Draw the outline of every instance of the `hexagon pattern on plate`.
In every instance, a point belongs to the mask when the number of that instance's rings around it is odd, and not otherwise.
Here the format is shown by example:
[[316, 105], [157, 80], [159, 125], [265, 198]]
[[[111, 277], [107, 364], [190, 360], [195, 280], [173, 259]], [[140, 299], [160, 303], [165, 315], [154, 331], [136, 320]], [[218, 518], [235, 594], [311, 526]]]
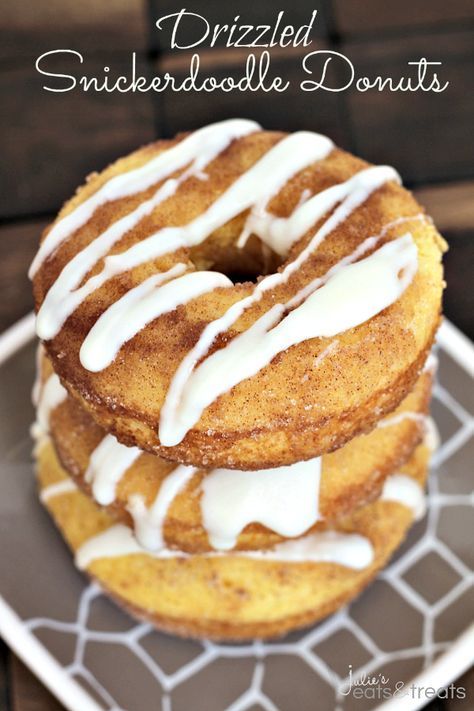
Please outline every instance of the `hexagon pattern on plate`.
[[[350, 668], [354, 676], [384, 674], [384, 689], [392, 689], [397, 681], [406, 683], [445, 650], [463, 629], [474, 605], [471, 544], [474, 528], [469, 449], [472, 445], [473, 423], [467, 399], [471, 385], [467, 374], [444, 352], [440, 353], [439, 381], [435, 387], [433, 411], [441, 434], [441, 446], [435, 454], [429, 484], [429, 505], [427, 517], [413, 527], [408, 539], [376, 582], [351, 605], [316, 626], [275, 641], [233, 645], [181, 640], [156, 632], [148, 624], [136, 623], [105, 598], [99, 589], [76, 572], [66, 549], [37, 500], [32, 479], [27, 426], [33, 412], [27, 405], [33, 367], [33, 346], [28, 346], [0, 368], [0, 419], [8, 425], [2, 431], [3, 464], [0, 485], [6, 493], [0, 503], [2, 573], [0, 577], [0, 592], [24, 621], [25, 625], [59, 661], [67, 674], [78, 680], [101, 707], [115, 711], [144, 711], [152, 708], [167, 711], [222, 711], [315, 709], [315, 699], [321, 709], [369, 709], [378, 706], [384, 697], [360, 700], [345, 694]], [[17, 565], [25, 553], [31, 565]], [[12, 417], [11, 403], [17, 404]]]

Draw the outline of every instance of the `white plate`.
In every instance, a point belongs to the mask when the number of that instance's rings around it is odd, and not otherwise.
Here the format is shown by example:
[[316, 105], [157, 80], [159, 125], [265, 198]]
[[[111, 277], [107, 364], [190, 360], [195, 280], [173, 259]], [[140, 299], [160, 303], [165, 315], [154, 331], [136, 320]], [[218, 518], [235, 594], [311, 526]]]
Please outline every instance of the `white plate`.
[[[391, 711], [421, 708], [428, 700], [421, 687], [445, 688], [474, 662], [474, 627], [465, 628], [474, 611], [472, 565], [473, 515], [469, 448], [473, 443], [472, 374], [474, 347], [454, 326], [444, 321], [439, 334], [440, 373], [433, 408], [443, 441], [435, 457], [436, 475], [430, 476], [428, 517], [417, 525], [387, 570], [355, 603], [314, 627], [275, 642], [228, 645], [180, 640], [158, 633], [126, 616], [74, 569], [69, 552], [37, 499], [31, 466], [28, 427], [33, 418], [30, 395], [34, 367], [33, 316], [29, 315], [0, 337], [0, 438], [2, 457], [0, 476], [0, 635], [70, 711], [101, 711], [105, 709], [133, 711], [238, 711], [262, 709], [269, 711], [315, 711], [315, 699], [320, 710], [381, 708]], [[385, 676], [362, 700], [341, 694], [351, 665], [354, 675]], [[397, 683], [403, 685], [402, 695], [390, 696]]]

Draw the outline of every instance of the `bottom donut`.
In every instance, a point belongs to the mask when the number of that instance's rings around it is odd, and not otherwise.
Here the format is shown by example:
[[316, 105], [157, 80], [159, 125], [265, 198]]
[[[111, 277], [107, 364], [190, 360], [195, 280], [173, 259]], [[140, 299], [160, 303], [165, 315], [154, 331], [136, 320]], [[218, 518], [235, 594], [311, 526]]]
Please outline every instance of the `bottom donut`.
[[51, 443], [46, 441], [36, 453], [38, 478], [41, 498], [76, 558], [76, 564], [100, 585], [119, 605], [138, 618], [146, 620], [161, 630], [186, 637], [208, 638], [216, 640], [239, 640], [274, 637], [311, 624], [330, 614], [359, 594], [386, 563], [403, 540], [413, 520], [423, 513], [423, 491], [431, 452], [424, 443], [416, 449], [407, 463], [395, 474], [388, 478], [380, 499], [362, 507], [337, 523], [337, 531], [315, 533], [294, 541], [288, 540], [269, 551], [189, 555], [170, 549], [153, 555], [140, 548], [129, 528], [116, 522], [77, 488], [60, 465]]

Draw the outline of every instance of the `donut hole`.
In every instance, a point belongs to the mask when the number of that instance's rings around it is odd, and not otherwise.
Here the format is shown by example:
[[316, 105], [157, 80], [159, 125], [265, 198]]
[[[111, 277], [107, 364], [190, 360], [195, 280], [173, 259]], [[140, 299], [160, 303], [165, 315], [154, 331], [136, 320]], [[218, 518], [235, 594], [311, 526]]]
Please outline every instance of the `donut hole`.
[[226, 276], [235, 284], [252, 283], [257, 283], [260, 274], [253, 274], [246, 272], [241, 272], [234, 271], [230, 272], [226, 272]]
[[191, 260], [198, 271], [207, 270], [217, 271], [226, 275], [235, 284], [250, 282], [257, 283], [259, 278], [275, 272], [285, 260], [279, 255], [274, 252], [265, 244], [255, 237], [250, 238], [244, 248], [236, 247], [237, 235], [232, 243], [215, 243], [205, 249], [199, 248], [191, 250]]

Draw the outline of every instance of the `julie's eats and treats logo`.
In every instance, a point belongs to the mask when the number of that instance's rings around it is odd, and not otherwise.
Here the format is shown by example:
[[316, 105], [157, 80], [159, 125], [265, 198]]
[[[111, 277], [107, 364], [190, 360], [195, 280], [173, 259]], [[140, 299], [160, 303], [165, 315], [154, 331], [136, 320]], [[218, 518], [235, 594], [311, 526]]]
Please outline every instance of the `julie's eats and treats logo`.
[[[160, 17], [156, 22], [156, 31], [170, 33], [170, 49], [189, 53], [189, 65], [186, 72], [180, 71], [179, 78], [168, 71], [152, 76], [143, 69], [135, 52], [131, 53], [129, 69], [125, 74], [114, 70], [114, 66], [104, 66], [100, 74], [87, 74], [87, 57], [74, 48], [51, 49], [36, 59], [36, 68], [43, 78], [43, 89], [50, 92], [67, 92], [75, 90], [91, 92], [177, 92], [198, 91], [207, 93], [243, 91], [285, 92], [296, 80], [302, 92], [342, 92], [352, 88], [360, 92], [370, 91], [413, 92], [419, 91], [441, 93], [448, 87], [449, 82], [441, 78], [441, 62], [423, 57], [415, 57], [401, 68], [399, 76], [361, 75], [349, 56], [331, 49], [316, 49], [311, 34], [318, 20], [318, 10], [313, 10], [306, 23], [296, 26], [288, 22], [284, 11], [277, 11], [267, 24], [256, 25], [247, 22], [237, 13], [230, 24], [211, 24], [205, 16], [183, 8], [177, 12]], [[230, 49], [248, 50], [244, 57], [239, 75], [215, 76], [202, 69], [200, 51], [218, 46]], [[295, 80], [278, 74], [273, 68], [272, 57], [284, 48], [299, 50], [302, 74]], [[67, 68], [58, 67], [61, 61]]]
[[[452, 684], [445, 686], [428, 685], [424, 686], [414, 682], [407, 684], [402, 681], [394, 681], [382, 673], [369, 674], [363, 673], [355, 676], [352, 665], [349, 665], [346, 680], [340, 685], [338, 690], [339, 696], [344, 697], [352, 696], [354, 699], [376, 701], [385, 701], [393, 698], [411, 700], [426, 702], [433, 699], [452, 700], [461, 700], [467, 698], [467, 692], [465, 687]], [[435, 676], [432, 681], [436, 681]]]

